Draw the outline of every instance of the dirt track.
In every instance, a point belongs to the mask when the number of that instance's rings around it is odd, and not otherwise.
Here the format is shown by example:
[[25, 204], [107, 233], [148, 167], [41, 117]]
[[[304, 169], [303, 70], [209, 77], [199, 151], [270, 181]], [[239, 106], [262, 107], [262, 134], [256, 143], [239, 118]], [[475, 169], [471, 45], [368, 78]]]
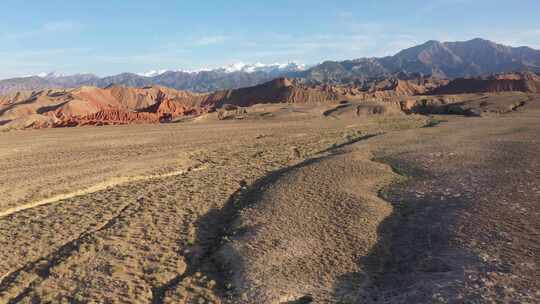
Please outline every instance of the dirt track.
[[[111, 303], [217, 303], [229, 302], [266, 303], [349, 302], [438, 302], [468, 300], [482, 302], [503, 297], [523, 302], [539, 300], [537, 281], [530, 279], [538, 276], [538, 160], [539, 110], [528, 106], [508, 116], [485, 118], [442, 117], [446, 122], [432, 128], [419, 128], [429, 123], [421, 116], [381, 116], [282, 120], [279, 116], [268, 120], [184, 123], [170, 125], [85, 128], [2, 133], [0, 190], [6, 194], [1, 202], [0, 235], [0, 303], [85, 303], [91, 301]], [[53, 204], [34, 204], [60, 195], [67, 195]]]

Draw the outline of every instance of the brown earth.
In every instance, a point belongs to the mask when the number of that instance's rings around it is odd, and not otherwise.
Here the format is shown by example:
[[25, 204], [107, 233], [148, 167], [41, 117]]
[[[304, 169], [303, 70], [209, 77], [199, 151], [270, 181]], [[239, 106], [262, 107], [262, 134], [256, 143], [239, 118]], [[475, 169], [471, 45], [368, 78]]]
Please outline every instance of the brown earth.
[[32, 130], [0, 133], [0, 192], [4, 194], [0, 203], [0, 303], [426, 303], [499, 302], [534, 303], [540, 300], [538, 280], [540, 247], [538, 218], [540, 149], [539, 134], [540, 99], [537, 95], [510, 94], [446, 96], [454, 102], [480, 100], [489, 104], [508, 105], [524, 97], [527, 102], [512, 111], [479, 117], [404, 115], [397, 100], [382, 111], [379, 103], [351, 102], [340, 104], [259, 104], [247, 109], [227, 106], [227, 114], [209, 113], [171, 124]]
[[493, 94], [472, 94], [450, 95], [428, 96], [409, 98], [400, 101], [400, 107], [405, 113], [430, 114], [453, 114], [469, 116], [487, 116], [498, 115], [513, 112], [531, 102], [534, 98], [528, 94], [517, 92], [505, 92]]
[[455, 94], [478, 93], [516, 92], [533, 93], [540, 94], [540, 76], [534, 73], [523, 72], [525, 73], [514, 73], [502, 74], [481, 78], [462, 78], [456, 79], [447, 84], [436, 89], [431, 94]]

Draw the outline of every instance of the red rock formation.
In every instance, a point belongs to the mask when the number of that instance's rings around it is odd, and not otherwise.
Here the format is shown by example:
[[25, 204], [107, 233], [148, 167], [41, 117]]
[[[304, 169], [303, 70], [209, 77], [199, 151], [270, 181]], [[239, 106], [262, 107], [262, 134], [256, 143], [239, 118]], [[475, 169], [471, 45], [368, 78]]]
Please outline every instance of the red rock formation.
[[246, 107], [262, 103], [315, 103], [339, 101], [350, 97], [359, 98], [371, 95], [380, 97], [424, 93], [423, 85], [400, 80], [381, 82], [371, 90], [365, 91], [355, 86], [334, 86], [328, 85], [308, 86], [286, 78], [280, 78], [254, 87], [222, 91], [206, 94], [199, 94], [160, 87], [131, 88], [115, 85], [103, 89], [92, 87], [83, 87], [71, 90], [55, 91], [44, 91], [33, 93], [27, 98], [28, 94], [19, 94], [10, 98], [4, 98], [0, 107], [0, 122], [9, 122], [22, 117], [29, 117], [29, 121], [21, 120], [24, 127], [64, 127], [68, 126], [166, 122], [185, 115], [198, 115], [219, 109], [226, 104], [242, 107]]
[[71, 90], [48, 90], [33, 92], [16, 93], [0, 98], [0, 125], [6, 125], [10, 124], [9, 128], [36, 128], [55, 127], [136, 123], [156, 123], [168, 121], [176, 117], [187, 115], [196, 115], [210, 111], [223, 96], [219, 94], [198, 94], [159, 87], [131, 88], [113, 85], [105, 89], [90, 87], [83, 87]]
[[[18, 94], [0, 99], [0, 125], [6, 125], [16, 120], [17, 126], [38, 128], [51, 126], [58, 127], [89, 125], [98, 125], [165, 122], [187, 115], [198, 115], [216, 110], [227, 104], [239, 107], [248, 107], [256, 104], [273, 103], [315, 103], [334, 102], [351, 99], [379, 100], [384, 101], [400, 96], [423, 94], [433, 87], [444, 82], [428, 77], [419, 76], [415, 78], [405, 79], [392, 78], [374, 81], [368, 84], [356, 85], [308, 85], [299, 81], [281, 78], [253, 87], [221, 91], [205, 94], [200, 94], [160, 87], [131, 88], [115, 85], [103, 89], [92, 87], [83, 87], [71, 90], [41, 91], [30, 94]], [[498, 79], [503, 76], [492, 79], [498, 86], [495, 90], [537, 90], [529, 84], [534, 82], [536, 78], [527, 76], [527, 86], [523, 85], [524, 76], [511, 75], [512, 79]], [[479, 90], [475, 87], [471, 90]]]
[[92, 125], [117, 125], [130, 124], [153, 123], [160, 123], [160, 116], [155, 113], [146, 113], [128, 112], [123, 110], [111, 109], [109, 110], [104, 110], [91, 114], [83, 116], [74, 116], [61, 119], [61, 120], [53, 125], [55, 127], [68, 127]]
[[164, 116], [169, 115], [173, 117], [184, 116], [190, 109], [186, 106], [169, 99], [160, 102], [156, 112], [157, 115], [161, 117]]

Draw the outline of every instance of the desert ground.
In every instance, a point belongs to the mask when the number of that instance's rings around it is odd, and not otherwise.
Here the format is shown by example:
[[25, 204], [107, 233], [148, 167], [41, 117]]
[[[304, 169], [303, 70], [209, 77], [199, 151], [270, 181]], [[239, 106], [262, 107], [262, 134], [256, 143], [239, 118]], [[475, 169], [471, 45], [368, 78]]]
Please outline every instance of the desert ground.
[[0, 303], [489, 303], [538, 303], [540, 299], [540, 220], [540, 96], [519, 94], [490, 94], [477, 103], [506, 104], [510, 110], [474, 118], [457, 115], [417, 115], [343, 104], [299, 105], [285, 104], [257, 105], [220, 120], [217, 112], [165, 124], [62, 128], [0, 132]]

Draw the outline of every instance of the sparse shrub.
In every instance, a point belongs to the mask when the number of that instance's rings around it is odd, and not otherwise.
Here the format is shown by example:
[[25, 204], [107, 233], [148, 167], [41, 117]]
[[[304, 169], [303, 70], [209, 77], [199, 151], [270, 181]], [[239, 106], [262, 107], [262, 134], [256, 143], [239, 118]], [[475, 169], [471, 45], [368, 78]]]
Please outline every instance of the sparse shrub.
[[434, 127], [444, 122], [446, 122], [447, 121], [436, 118], [430, 118], [430, 119], [424, 126], [424, 128]]

